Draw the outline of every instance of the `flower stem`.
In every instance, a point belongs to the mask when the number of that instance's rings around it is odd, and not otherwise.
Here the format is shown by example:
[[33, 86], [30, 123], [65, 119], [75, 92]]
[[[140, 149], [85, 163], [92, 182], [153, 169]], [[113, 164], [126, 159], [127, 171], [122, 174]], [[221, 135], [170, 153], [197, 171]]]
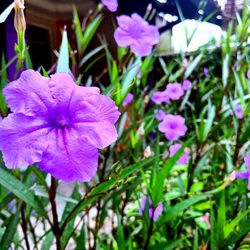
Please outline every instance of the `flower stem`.
[[153, 212], [151, 219], [150, 217], [150, 223], [148, 231], [147, 239], [144, 247], [144, 250], [147, 250], [149, 246], [150, 241], [153, 231], [153, 223], [154, 209]]
[[58, 218], [57, 209], [55, 200], [56, 194], [56, 180], [55, 178], [51, 176], [51, 186], [49, 192], [49, 198], [51, 205], [53, 220], [53, 225], [52, 230], [54, 235], [56, 239], [56, 244], [57, 250], [61, 250], [61, 248], [60, 239], [62, 234], [59, 223]]

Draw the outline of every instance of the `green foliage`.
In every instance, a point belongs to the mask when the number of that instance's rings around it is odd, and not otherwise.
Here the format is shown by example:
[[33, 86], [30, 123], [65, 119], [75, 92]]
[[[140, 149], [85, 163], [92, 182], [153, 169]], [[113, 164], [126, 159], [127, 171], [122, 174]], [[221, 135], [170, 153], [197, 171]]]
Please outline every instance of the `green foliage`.
[[[191, 53], [164, 56], [150, 55], [144, 58], [135, 57], [127, 48], [117, 48], [117, 54], [113, 53], [105, 37], [97, 34], [104, 18], [100, 7], [81, 20], [75, 7], [73, 9], [73, 17], [74, 39], [68, 39], [66, 28], [62, 34], [62, 40], [55, 71], [71, 73], [79, 85], [100, 87], [102, 94], [109, 95], [119, 107], [121, 116], [117, 124], [118, 140], [108, 148], [100, 151], [98, 174], [91, 182], [68, 184], [53, 180], [49, 183], [47, 174], [32, 166], [25, 170], [6, 170], [1, 161], [0, 176], [0, 249], [9, 249], [11, 244], [16, 248], [28, 249], [31, 245], [36, 249], [48, 250], [54, 248], [56, 240], [60, 243], [58, 249], [70, 249], [72, 243], [74, 249], [115, 249], [119, 250], [150, 249], [195, 249], [237, 249], [248, 244], [249, 222], [249, 203], [246, 180], [234, 180], [231, 171], [245, 170], [244, 159], [249, 150], [250, 81], [246, 74], [250, 64], [249, 30], [250, 24], [249, 10], [246, 6], [241, 15], [237, 15], [236, 21], [229, 24], [219, 46], [212, 42]], [[170, 157], [169, 148], [172, 144], [158, 129], [159, 121], [155, 119], [154, 109], [161, 109], [168, 114], [179, 114], [185, 117], [188, 133], [177, 141], [183, 145], [174, 156]], [[181, 83], [188, 78], [192, 83], [192, 88], [187, 91], [181, 100], [161, 105], [153, 104], [150, 100], [154, 92], [164, 90], [167, 83], [176, 81]], [[18, 59], [18, 55], [7, 63], [3, 54], [1, 61], [0, 111], [3, 118], [9, 114], [2, 91], [9, 80], [8, 67]], [[164, 209], [157, 221], [153, 222], [149, 217], [148, 210], [151, 206], [155, 209], [161, 201]], [[144, 213], [140, 215], [139, 210], [142, 195], [151, 196], [152, 205], [147, 202]], [[189, 164], [181, 165], [177, 163], [180, 157], [187, 148], [190, 152]], [[240, 102], [244, 111], [244, 119], [240, 120], [235, 115], [234, 108]], [[32, 68], [32, 61], [25, 47], [24, 56], [26, 68]], [[128, 93], [132, 93], [134, 98], [131, 104], [124, 107], [123, 102]], [[0, 15], [0, 22], [5, 20], [10, 9]], [[54, 70], [47, 71], [41, 66], [42, 75], [47, 76]], [[202, 72], [205, 67], [209, 68], [208, 77]], [[17, 67], [18, 74], [23, 67]], [[178, 10], [183, 18], [179, 4]], [[98, 72], [100, 63], [103, 68]], [[92, 44], [98, 44], [93, 49]]]

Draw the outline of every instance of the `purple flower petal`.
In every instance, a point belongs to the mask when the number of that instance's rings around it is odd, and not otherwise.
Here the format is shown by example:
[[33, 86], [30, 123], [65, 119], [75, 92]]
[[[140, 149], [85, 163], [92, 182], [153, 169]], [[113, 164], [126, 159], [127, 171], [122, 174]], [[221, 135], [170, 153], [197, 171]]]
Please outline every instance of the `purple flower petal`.
[[140, 42], [136, 41], [132, 41], [134, 42], [130, 45], [130, 49], [138, 56], [147, 56], [151, 54], [152, 50], [152, 45], [146, 43], [142, 46]]
[[157, 207], [154, 211], [153, 219], [155, 222], [162, 213], [163, 211], [163, 204], [161, 203], [159, 203]]
[[242, 111], [242, 106], [239, 104], [237, 104], [234, 109], [235, 111], [236, 117], [239, 119], [243, 119], [244, 118], [243, 109]]
[[42, 76], [39, 73], [32, 70], [27, 70], [22, 73], [19, 79], [10, 83], [4, 88], [3, 93], [5, 97], [6, 101], [12, 112], [18, 113], [22, 113], [28, 115], [42, 115], [48, 112], [48, 107], [52, 105], [53, 101], [49, 92], [48, 83], [49, 79]]
[[91, 146], [86, 138], [77, 136], [77, 134], [74, 135], [70, 129], [65, 128], [64, 130], [54, 130], [50, 132], [49, 139], [49, 144], [48, 148], [44, 154], [41, 162], [38, 164], [40, 169], [49, 173], [54, 177], [62, 180], [66, 182], [77, 181], [84, 181], [82, 182], [90, 181], [96, 173], [98, 164], [98, 151], [95, 147]]
[[129, 46], [134, 53], [139, 56], [145, 56], [149, 55], [152, 51], [152, 47], [159, 42], [159, 37], [160, 37], [158, 29], [155, 26], [147, 24], [149, 23], [137, 14], [135, 12], [131, 17], [123, 15], [117, 18], [118, 24], [119, 25], [114, 34], [115, 40], [119, 46]]
[[133, 41], [129, 35], [128, 32], [120, 28], [118, 28], [115, 30], [114, 37], [118, 45], [123, 47], [128, 46], [130, 46], [131, 45]]
[[104, 6], [105, 5], [108, 9], [109, 11], [113, 12], [117, 11], [118, 5], [118, 4], [117, 0], [101, 0]]
[[155, 117], [156, 119], [161, 121], [162, 120], [164, 119], [167, 114], [162, 110], [154, 110]]
[[0, 148], [3, 154], [3, 159], [5, 163], [8, 168], [15, 168], [24, 167], [32, 164], [36, 162], [41, 162], [42, 156], [48, 145], [47, 137], [49, 129], [45, 121], [37, 118], [26, 116], [22, 114], [10, 114], [7, 118], [3, 119], [0, 123]]
[[247, 167], [249, 173], [250, 171], [250, 154], [248, 154], [244, 159], [244, 161]]
[[[98, 95], [94, 95], [87, 98], [76, 106], [79, 109], [74, 111], [75, 115], [74, 122], [74, 127], [81, 133], [88, 138], [91, 144], [97, 147], [102, 149], [102, 148], [106, 147], [112, 143], [117, 140], [117, 133], [114, 124], [118, 119], [120, 114], [115, 104], [112, 100], [105, 96]], [[73, 109], [71, 112], [73, 113]]]
[[[179, 164], [187, 164], [189, 160], [189, 153], [188, 149], [185, 149], [183, 154], [181, 156], [177, 162]], [[172, 145], [171, 145], [169, 149], [170, 153], [170, 157], [174, 156], [177, 152], [182, 146], [182, 145], [177, 143]]]
[[128, 93], [123, 102], [123, 106], [126, 106], [130, 104], [133, 100], [133, 94], [129, 93]]
[[249, 80], [250, 78], [250, 68], [247, 72], [247, 76]]
[[235, 174], [235, 178], [246, 179], [250, 178], [249, 177], [249, 173], [247, 172], [236, 172]]
[[169, 84], [166, 86], [166, 90], [168, 94], [168, 97], [173, 100], [179, 100], [184, 94], [184, 92], [181, 84], [177, 83], [172, 83], [174, 84]]
[[182, 116], [178, 115], [166, 115], [166, 116], [163, 121], [159, 124], [159, 131], [163, 132], [168, 140], [173, 141], [177, 139], [181, 136], [185, 135], [187, 128], [185, 124], [185, 120]]
[[192, 86], [192, 82], [191, 81], [186, 79], [186, 80], [183, 81], [182, 87], [184, 91], [185, 91], [189, 90]]

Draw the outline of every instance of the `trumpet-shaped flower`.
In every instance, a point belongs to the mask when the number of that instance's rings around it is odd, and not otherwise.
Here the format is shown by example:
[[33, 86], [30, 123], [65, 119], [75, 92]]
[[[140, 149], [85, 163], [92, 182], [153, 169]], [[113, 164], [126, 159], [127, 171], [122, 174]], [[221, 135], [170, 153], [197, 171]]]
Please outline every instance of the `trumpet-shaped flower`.
[[247, 171], [245, 172], [236, 172], [235, 174], [235, 178], [247, 179], [248, 181], [248, 190], [250, 190], [250, 154], [248, 154], [244, 159], [244, 161], [247, 167]]
[[177, 140], [179, 137], [185, 135], [187, 128], [185, 124], [185, 120], [182, 116], [178, 115], [166, 115], [164, 119], [159, 125], [159, 130], [164, 133], [165, 133], [166, 138], [171, 141]]
[[131, 51], [133, 51], [137, 55], [142, 57], [151, 54], [153, 45], [157, 44], [159, 41], [159, 32], [156, 26], [150, 24], [144, 19], [140, 16], [134, 12], [131, 17], [124, 15], [117, 17], [117, 21], [119, 26], [116, 30], [114, 34], [115, 39], [118, 45], [124, 47], [130, 47]]
[[144, 211], [146, 206], [146, 202], [148, 202], [149, 208], [148, 213], [149, 211], [149, 218], [152, 219], [154, 220], [152, 221], [156, 221], [161, 214], [162, 214], [163, 210], [163, 204], [161, 203], [159, 203], [157, 207], [154, 209], [152, 205], [152, 199], [150, 198], [148, 198], [144, 195], [143, 195], [141, 200], [141, 204], [139, 209], [139, 213], [142, 214], [143, 214]]
[[32, 70], [27, 70], [22, 73], [19, 79], [8, 84], [3, 91], [5, 97], [8, 105], [13, 113], [9, 115], [0, 122], [0, 148], [3, 154], [3, 159], [7, 167], [13, 169], [28, 166], [37, 162], [40, 169], [63, 181], [88, 181], [96, 174], [98, 163], [98, 150], [108, 146], [117, 139], [117, 133], [114, 125], [119, 117], [119, 112], [114, 102], [108, 97], [101, 95], [98, 88], [94, 87], [81, 87], [75, 84], [69, 74], [61, 73], [54, 74], [50, 78], [41, 76], [39, 73]]
[[117, 0], [102, 0], [102, 4], [106, 6], [107, 7], [109, 11], [114, 12], [116, 12], [118, 7], [118, 3]]
[[169, 83], [166, 87], [167, 94], [169, 98], [169, 99], [174, 100], [178, 100], [184, 95], [184, 91], [181, 84], [177, 83]]

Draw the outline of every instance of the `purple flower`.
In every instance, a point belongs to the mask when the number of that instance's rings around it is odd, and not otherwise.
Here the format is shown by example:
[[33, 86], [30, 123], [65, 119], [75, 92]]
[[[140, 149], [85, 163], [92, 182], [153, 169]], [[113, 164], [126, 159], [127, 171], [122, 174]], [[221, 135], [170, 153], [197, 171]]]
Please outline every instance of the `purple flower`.
[[181, 84], [177, 83], [172, 83], [174, 84], [169, 84], [166, 86], [166, 90], [169, 98], [173, 100], [179, 100], [184, 94], [184, 92]]
[[8, 84], [3, 91], [7, 103], [13, 113], [0, 122], [0, 148], [3, 154], [3, 159], [7, 167], [13, 169], [28, 166], [34, 163], [38, 163], [39, 168], [55, 177], [64, 181], [88, 181], [96, 174], [98, 163], [98, 148], [102, 149], [114, 142], [117, 138], [117, 133], [114, 125], [119, 117], [119, 112], [114, 102], [108, 97], [100, 95], [98, 87], [81, 87], [75, 84], [69, 74], [59, 73], [52, 75], [51, 78], [41, 76], [39, 73], [32, 70], [27, 70], [22, 73], [19, 79]]
[[247, 76], [249, 80], [250, 78], [250, 68], [247, 72]]
[[247, 167], [247, 171], [245, 172], [236, 172], [235, 174], [235, 178], [247, 179], [248, 181], [248, 190], [250, 190], [250, 154], [248, 154], [244, 159], [244, 161]]
[[179, 137], [185, 135], [187, 128], [185, 124], [185, 120], [182, 116], [178, 115], [166, 115], [164, 119], [159, 125], [159, 130], [164, 133], [165, 133], [166, 138], [171, 141], [177, 140]]
[[182, 87], [184, 91], [185, 91], [189, 90], [192, 86], [192, 82], [189, 80], [187, 79], [183, 81]]
[[116, 12], [118, 7], [118, 3], [117, 0], [101, 0], [103, 5], [105, 5], [108, 9], [108, 10], [112, 12]]
[[162, 110], [154, 110], [155, 118], [158, 120], [163, 120], [166, 115], [166, 113]]
[[123, 106], [127, 106], [128, 105], [132, 102], [133, 98], [133, 94], [129, 93], [128, 93], [123, 102]]
[[203, 70], [204, 75], [207, 77], [209, 76], [209, 69], [206, 67], [204, 67]]
[[149, 208], [149, 218], [152, 219], [154, 220], [152, 221], [156, 221], [161, 214], [162, 214], [163, 210], [163, 204], [161, 203], [159, 203], [157, 207], [154, 209], [152, 205], [152, 199], [150, 198], [148, 198], [144, 195], [143, 194], [141, 201], [141, 205], [139, 209], [139, 213], [142, 214], [143, 214], [144, 210], [145, 210], [146, 202], [148, 202]]
[[159, 32], [156, 26], [147, 24], [149, 23], [137, 14], [135, 12], [131, 17], [124, 15], [117, 17], [117, 21], [119, 26], [115, 31], [114, 36], [116, 41], [119, 46], [129, 46], [132, 51], [137, 55], [143, 57], [141, 56], [146, 56], [150, 54], [152, 50], [153, 45], [157, 44], [159, 41]]
[[[181, 156], [177, 162], [179, 164], [187, 164], [189, 160], [189, 150], [187, 149], [186, 148], [184, 152]], [[172, 145], [171, 145], [169, 149], [170, 153], [170, 157], [174, 156], [177, 152], [182, 146], [182, 145], [177, 143]]]
[[234, 109], [236, 115], [238, 119], [243, 119], [244, 115], [243, 114], [242, 106], [239, 104], [237, 104]]
[[165, 103], [169, 104], [170, 102], [170, 101], [167, 90], [164, 91], [154, 92], [151, 98], [151, 100], [155, 103], [159, 105], [165, 102]]

